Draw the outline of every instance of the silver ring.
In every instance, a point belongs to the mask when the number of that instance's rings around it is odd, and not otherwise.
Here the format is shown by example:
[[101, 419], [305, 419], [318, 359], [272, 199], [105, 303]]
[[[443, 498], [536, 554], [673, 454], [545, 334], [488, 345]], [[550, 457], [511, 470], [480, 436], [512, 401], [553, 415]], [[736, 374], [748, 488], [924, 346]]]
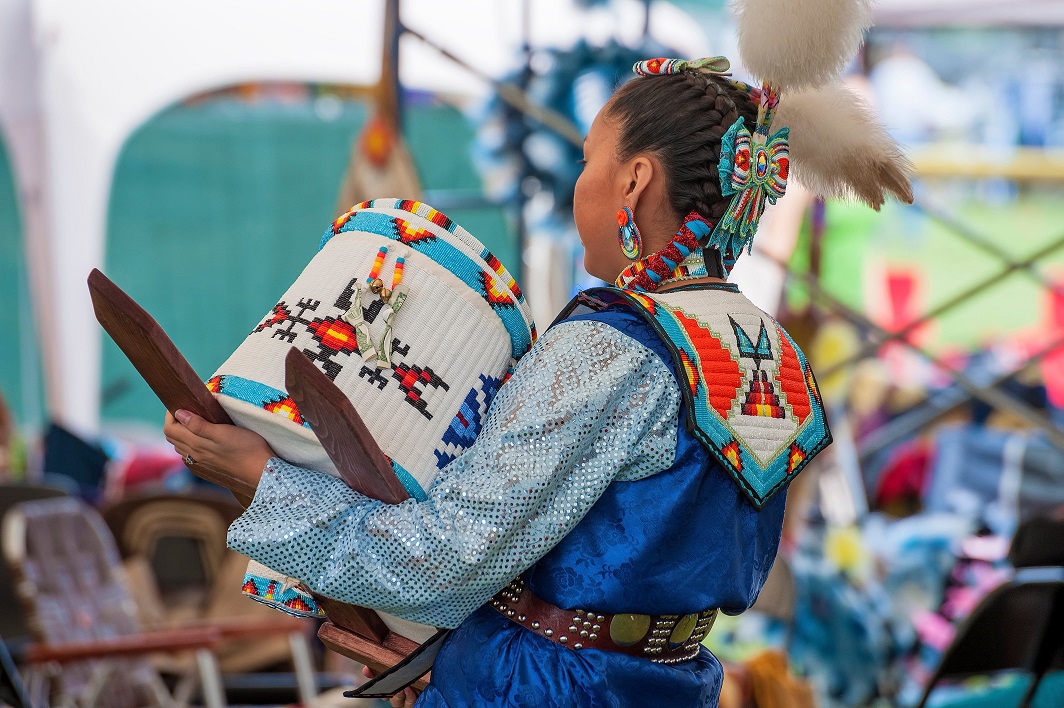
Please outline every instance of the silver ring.
[[186, 454], [183, 459], [187, 467], [191, 467], [196, 464], [194, 459], [190, 454]]

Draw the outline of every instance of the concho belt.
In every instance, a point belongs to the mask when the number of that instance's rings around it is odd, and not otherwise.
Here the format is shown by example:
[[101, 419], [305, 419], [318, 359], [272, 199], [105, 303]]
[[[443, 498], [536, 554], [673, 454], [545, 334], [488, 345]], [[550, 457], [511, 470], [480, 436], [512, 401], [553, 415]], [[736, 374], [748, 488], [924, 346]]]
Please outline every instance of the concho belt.
[[698, 654], [700, 643], [708, 634], [717, 616], [717, 609], [682, 615], [608, 614], [581, 609], [563, 609], [537, 597], [525, 588], [523, 579], [517, 578], [492, 599], [491, 606], [512, 621], [537, 634], [572, 650], [599, 649], [644, 658], [658, 663], [673, 664], [692, 659]]

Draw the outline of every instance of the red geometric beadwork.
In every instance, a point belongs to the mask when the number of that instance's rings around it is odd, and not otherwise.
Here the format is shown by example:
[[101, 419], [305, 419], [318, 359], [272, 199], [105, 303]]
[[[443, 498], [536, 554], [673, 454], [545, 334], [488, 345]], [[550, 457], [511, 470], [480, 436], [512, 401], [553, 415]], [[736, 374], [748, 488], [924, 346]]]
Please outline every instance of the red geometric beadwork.
[[738, 363], [712, 332], [702, 327], [698, 321], [687, 317], [680, 311], [675, 311], [674, 316], [693, 345], [706, 378], [704, 383], [710, 403], [723, 418], [727, 418], [738, 391], [742, 383], [742, 375]]
[[813, 410], [807, 393], [811, 389], [815, 390], [815, 384], [811, 375], [807, 378], [798, 359], [797, 355], [788, 338], [780, 331], [781, 354], [779, 368], [778, 379], [783, 392], [794, 416], [801, 425]]
[[734, 440], [722, 448], [721, 453], [728, 461], [737, 472], [742, 472], [743, 466], [739, 443]]
[[487, 302], [494, 307], [504, 306], [505, 307], [514, 307], [515, 303], [508, 290], [500, 287], [498, 281], [486, 272], [481, 272], [480, 277], [486, 296]]
[[395, 223], [399, 239], [402, 243], [409, 244], [415, 243], [419, 241], [435, 239], [437, 235], [426, 229], [421, 229], [414, 226], [402, 219], [397, 217]]
[[296, 404], [291, 397], [285, 397], [279, 400], [267, 402], [263, 405], [263, 409], [269, 412], [277, 414], [284, 415], [294, 422], [299, 425], [303, 425], [304, 420], [298, 409]]
[[806, 452], [800, 448], [797, 444], [792, 444], [788, 456], [788, 475], [793, 474], [795, 470], [800, 468], [807, 456]]
[[315, 319], [307, 325], [307, 329], [314, 339], [320, 343], [322, 347], [335, 353], [357, 353], [358, 349], [354, 327], [346, 321], [332, 317], [327, 317], [320, 319]]

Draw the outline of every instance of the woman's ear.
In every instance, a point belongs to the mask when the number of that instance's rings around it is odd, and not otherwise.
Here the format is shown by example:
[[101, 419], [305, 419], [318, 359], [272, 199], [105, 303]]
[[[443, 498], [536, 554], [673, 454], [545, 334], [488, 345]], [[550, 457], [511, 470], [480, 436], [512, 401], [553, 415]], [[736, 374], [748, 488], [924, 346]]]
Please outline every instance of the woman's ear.
[[625, 193], [626, 202], [634, 212], [640, 197], [645, 193], [653, 178], [655, 165], [646, 155], [639, 155], [629, 161], [622, 171], [627, 182]]

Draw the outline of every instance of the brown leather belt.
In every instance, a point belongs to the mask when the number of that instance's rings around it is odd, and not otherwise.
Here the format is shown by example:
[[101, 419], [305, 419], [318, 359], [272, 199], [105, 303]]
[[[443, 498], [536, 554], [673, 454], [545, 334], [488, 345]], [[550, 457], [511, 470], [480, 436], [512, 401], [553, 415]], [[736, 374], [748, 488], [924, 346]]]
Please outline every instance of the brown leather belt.
[[612, 651], [647, 659], [658, 663], [671, 664], [689, 660], [698, 654], [700, 643], [710, 631], [717, 615], [717, 609], [686, 615], [605, 614], [581, 609], [563, 609], [537, 597], [525, 588], [523, 579], [518, 578], [496, 595], [490, 605], [512, 621], [554, 642], [575, 650], [590, 648]]

